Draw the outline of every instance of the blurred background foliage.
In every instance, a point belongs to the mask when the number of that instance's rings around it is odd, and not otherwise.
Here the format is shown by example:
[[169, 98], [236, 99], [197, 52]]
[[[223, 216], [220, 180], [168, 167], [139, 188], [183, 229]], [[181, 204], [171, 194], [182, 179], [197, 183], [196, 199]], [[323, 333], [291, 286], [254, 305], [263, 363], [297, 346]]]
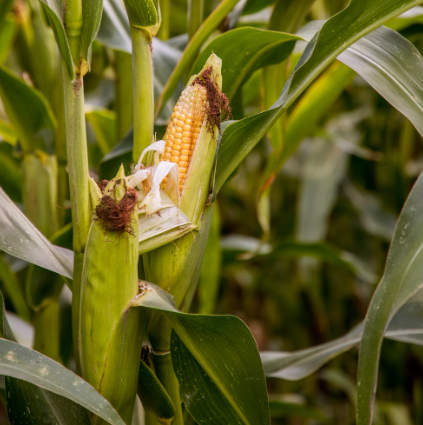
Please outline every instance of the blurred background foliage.
[[[382, 274], [389, 245], [398, 215], [413, 184], [423, 166], [423, 146], [421, 138], [410, 122], [351, 70], [338, 63], [327, 69], [290, 109], [288, 116], [292, 122], [304, 97], [314, 108], [304, 109], [295, 129], [301, 139], [300, 147], [286, 162], [274, 180], [266, 213], [256, 206], [272, 144], [267, 136], [253, 149], [218, 195], [218, 211], [214, 219], [193, 312], [233, 314], [243, 319], [251, 329], [261, 351], [294, 351], [320, 344], [342, 336], [363, 320], [373, 292]], [[59, 62], [51, 30], [46, 26], [44, 13], [36, 0], [1, 0], [0, 5], [0, 63], [44, 95], [57, 123], [56, 143], [50, 154], [55, 153], [58, 159], [59, 189], [55, 212], [61, 230], [54, 243], [70, 248], [68, 199]], [[100, 29], [99, 39], [93, 45], [92, 69], [85, 79], [90, 171], [98, 180], [113, 175], [119, 162], [131, 163], [129, 130], [132, 124], [130, 54], [106, 46]], [[313, 375], [297, 381], [269, 377], [270, 408], [273, 424], [355, 424], [357, 353], [355, 348], [332, 360]], [[402, 425], [423, 423], [423, 347], [386, 339], [382, 350], [375, 424]], [[34, 271], [24, 262], [3, 254], [0, 260], [0, 284], [15, 332], [22, 343], [31, 344], [33, 329], [25, 320], [42, 308], [30, 297]], [[22, 207], [23, 147], [18, 141], [18, 131], [0, 103], [0, 184], [10, 197]], [[187, 0], [167, 0], [159, 37], [163, 43], [154, 46], [157, 95], [172, 70], [171, 65], [160, 60], [160, 49], [170, 48], [177, 59], [187, 40]], [[223, 22], [206, 43], [233, 27], [271, 28], [275, 0], [248, 0]], [[246, 79], [231, 100], [234, 120], [251, 115], [265, 109], [263, 69], [259, 69]], [[58, 300], [59, 315], [55, 315], [61, 337], [56, 357], [72, 369], [69, 295], [50, 288], [50, 296]], [[389, 26], [396, 29], [423, 53], [423, 8], [417, 7], [405, 17], [390, 22]], [[316, 0], [302, 22], [327, 19], [345, 7], [346, 0]], [[165, 112], [156, 129], [158, 139], [163, 135], [167, 117]], [[220, 2], [206, 1], [203, 16], [208, 16]], [[339, 88], [330, 73], [341, 73], [345, 71]], [[294, 53], [286, 66], [291, 69], [298, 55]], [[3, 404], [0, 423], [8, 424]], [[275, 97], [279, 96], [280, 88], [275, 87]], [[45, 235], [52, 236], [57, 227]]]

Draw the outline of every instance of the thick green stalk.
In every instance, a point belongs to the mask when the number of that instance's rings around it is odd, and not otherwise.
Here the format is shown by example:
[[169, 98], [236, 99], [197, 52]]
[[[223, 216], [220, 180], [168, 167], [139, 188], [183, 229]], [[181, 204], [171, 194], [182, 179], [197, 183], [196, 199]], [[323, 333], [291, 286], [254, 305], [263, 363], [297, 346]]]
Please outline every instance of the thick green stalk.
[[[73, 246], [75, 253], [72, 310], [72, 323], [76, 361], [78, 370], [80, 369], [79, 344], [77, 333], [80, 325], [80, 286], [82, 269], [83, 255], [91, 222], [91, 210], [89, 190], [89, 175], [84, 106], [83, 78], [77, 74], [74, 81], [71, 81], [66, 66], [62, 64], [66, 126], [66, 139], [70, 194], [72, 211], [73, 235]], [[64, 24], [75, 67], [79, 72], [80, 56], [80, 36], [82, 24], [82, 0], [69, 0], [64, 15]]]
[[180, 397], [179, 384], [174, 372], [172, 362], [171, 353], [169, 352], [164, 354], [153, 354], [154, 361], [154, 365], [156, 370], [156, 374], [165, 389], [172, 400], [175, 408], [175, 416], [172, 422], [172, 425], [184, 425], [181, 403]]
[[204, 17], [204, 0], [189, 0], [188, 5], [188, 33], [190, 41], [194, 35], [200, 27], [203, 21]]
[[121, 140], [133, 125], [133, 98], [132, 65], [132, 59], [131, 55], [125, 52], [115, 51], [115, 58], [116, 84], [116, 105], [117, 127], [117, 139]]
[[88, 157], [87, 149], [84, 107], [83, 79], [77, 76], [74, 82], [70, 81], [69, 75], [64, 65], [63, 67], [64, 95], [66, 122], [66, 137], [69, 179], [72, 214], [73, 230], [74, 236], [73, 247], [76, 252], [83, 253], [91, 221], [91, 213], [88, 180], [89, 180]]
[[133, 82], [134, 96], [134, 113], [133, 160], [137, 162], [143, 150], [152, 143], [153, 139], [154, 125], [154, 105], [153, 72], [151, 48], [151, 35], [146, 31], [139, 28], [131, 27], [133, 52], [132, 57]]
[[184, 51], [182, 56], [168, 80], [158, 100], [155, 111], [157, 117], [163, 107], [169, 99], [187, 70], [191, 68], [195, 60], [200, 49], [203, 44], [214, 30], [232, 9], [239, 0], [223, 0], [219, 5], [202, 24], [189, 43]]

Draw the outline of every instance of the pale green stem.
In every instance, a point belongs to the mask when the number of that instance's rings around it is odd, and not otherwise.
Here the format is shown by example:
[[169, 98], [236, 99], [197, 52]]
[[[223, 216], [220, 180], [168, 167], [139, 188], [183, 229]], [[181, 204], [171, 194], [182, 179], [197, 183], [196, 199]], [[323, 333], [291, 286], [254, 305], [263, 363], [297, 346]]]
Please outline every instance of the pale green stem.
[[160, 112], [176, 88], [179, 82], [183, 78], [185, 71], [190, 69], [197, 57], [198, 52], [203, 44], [214, 30], [231, 10], [239, 0], [223, 0], [219, 5], [202, 24], [185, 49], [181, 58], [173, 71], [166, 84], [157, 103], [155, 112], [157, 117]]
[[190, 41], [194, 35], [200, 27], [204, 19], [204, 0], [188, 0], [188, 34]]
[[133, 124], [133, 98], [132, 65], [132, 59], [131, 55], [125, 52], [115, 51], [115, 58], [116, 82], [116, 103], [117, 125], [117, 136], [118, 140], [122, 139], [132, 126]]
[[170, 0], [160, 0], [161, 20], [162, 18], [161, 22], [160, 29], [157, 35], [161, 40], [166, 40], [169, 38], [170, 34]]
[[175, 409], [175, 416], [172, 422], [172, 425], [184, 425], [181, 403], [180, 397], [179, 384], [174, 372], [173, 367], [171, 355], [169, 352], [165, 354], [153, 354], [155, 369], [157, 377], [160, 381], [170, 397], [174, 405]]
[[84, 102], [83, 79], [76, 76], [74, 82], [71, 82], [65, 66], [63, 66], [64, 92], [64, 96], [66, 120], [66, 140], [69, 178], [70, 194], [72, 210], [73, 234], [74, 234], [73, 247], [75, 251], [80, 253], [84, 251], [85, 246], [91, 221], [91, 211], [88, 180], [89, 174], [84, 108]]
[[151, 47], [151, 38], [148, 32], [138, 28], [131, 27], [132, 39], [132, 60], [134, 104], [134, 122], [133, 129], [134, 133], [133, 140], [133, 160], [136, 162], [145, 148], [150, 145], [153, 140], [154, 124], [154, 97], [153, 74]]

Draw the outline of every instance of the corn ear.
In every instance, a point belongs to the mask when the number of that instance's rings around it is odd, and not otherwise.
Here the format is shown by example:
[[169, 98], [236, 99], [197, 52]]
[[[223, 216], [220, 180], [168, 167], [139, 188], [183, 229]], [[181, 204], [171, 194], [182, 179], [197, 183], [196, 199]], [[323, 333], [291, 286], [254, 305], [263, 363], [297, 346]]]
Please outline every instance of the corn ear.
[[[80, 308], [80, 323], [78, 331], [78, 347], [82, 376], [107, 399], [111, 402], [126, 423], [130, 424], [135, 401], [138, 377], [139, 361], [141, 351], [143, 327], [139, 309], [129, 309], [130, 302], [138, 294], [138, 225], [135, 207], [131, 214], [128, 231], [111, 231], [105, 222], [96, 215], [91, 225], [84, 260], [81, 285]], [[104, 190], [103, 195], [108, 196], [116, 203], [122, 200], [129, 189], [122, 166], [115, 179], [111, 180]], [[91, 180], [92, 204], [98, 206], [103, 198], [96, 184]], [[99, 417], [93, 417], [92, 424], [104, 423]]]
[[[208, 108], [208, 99], [205, 108], [206, 110], [198, 137], [193, 143], [192, 156], [185, 173], [179, 177], [183, 182], [179, 207], [193, 224], [197, 226], [196, 230], [187, 234], [171, 243], [143, 255], [143, 262], [147, 280], [156, 284], [174, 296], [177, 309], [184, 311], [189, 310], [198, 279], [211, 221], [213, 206], [208, 204], [210, 183], [217, 149], [217, 140], [218, 130], [217, 125], [210, 125], [211, 122], [207, 112]], [[169, 347], [170, 330], [167, 334], [162, 330], [166, 328], [166, 321], [160, 313], [153, 313], [149, 328], [150, 339], [155, 349], [166, 351]], [[221, 61], [216, 55], [212, 54], [201, 72], [190, 79], [186, 91], [196, 84], [197, 77], [202, 78], [205, 72], [210, 73], [210, 78], [220, 94], [222, 84], [221, 69]], [[195, 112], [196, 116], [201, 115], [203, 105], [197, 105], [192, 101], [193, 106], [197, 108]], [[171, 131], [166, 138], [167, 146], [173, 126], [172, 122], [167, 129]]]

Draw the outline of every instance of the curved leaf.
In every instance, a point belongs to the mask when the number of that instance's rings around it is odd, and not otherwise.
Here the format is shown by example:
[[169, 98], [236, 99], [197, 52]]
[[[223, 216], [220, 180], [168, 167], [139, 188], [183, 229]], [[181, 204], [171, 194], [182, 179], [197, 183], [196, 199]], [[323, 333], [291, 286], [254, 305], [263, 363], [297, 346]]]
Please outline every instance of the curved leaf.
[[[207, 45], [198, 57], [189, 75], [197, 74], [202, 68], [210, 54], [214, 53], [222, 59], [222, 76], [223, 86], [222, 90], [230, 100], [238, 89], [243, 81], [256, 70], [262, 67], [283, 61], [291, 52], [296, 41], [301, 39], [300, 37], [282, 32], [263, 30], [250, 27], [244, 27], [229, 31], [217, 37]], [[248, 45], [248, 49], [243, 47]]]
[[53, 144], [56, 124], [54, 116], [48, 103], [41, 93], [27, 84], [5, 68], [0, 66], [0, 95], [5, 106], [9, 118], [18, 134], [18, 138], [24, 151], [39, 149], [46, 151], [53, 151]]
[[58, 363], [37, 352], [12, 341], [0, 339], [0, 374], [9, 376], [27, 381], [52, 392], [63, 396], [77, 403], [91, 411], [111, 424], [124, 425], [124, 423], [108, 401], [101, 396], [97, 391], [81, 378]]
[[69, 370], [47, 357], [13, 341], [14, 337], [7, 321], [5, 313], [3, 298], [0, 293], [0, 335], [0, 373], [6, 376], [6, 387], [8, 414], [11, 423], [37, 424], [42, 423], [54, 423], [66, 425], [77, 424], [90, 424], [88, 417], [83, 407], [98, 415], [111, 424], [124, 425], [123, 421], [107, 400], [94, 390], [89, 384]]
[[73, 252], [69, 250], [52, 245], [36, 228], [10, 199], [0, 186], [0, 250], [4, 251], [11, 255], [32, 263], [49, 270], [53, 271], [66, 277], [72, 278], [73, 262]]
[[[310, 83], [341, 53], [356, 41], [392, 18], [420, 3], [420, 0], [386, 0], [382, 3], [378, 0], [353, 0], [348, 7], [327, 21], [319, 32], [308, 45], [293, 73], [284, 88], [283, 92], [278, 100], [271, 109], [229, 124], [223, 134], [217, 169], [216, 182], [216, 187], [218, 191], [242, 160], [258, 142], [279, 117], [299, 96]], [[336, 33], [337, 37], [332, 36]]]
[[423, 286], [422, 278], [423, 268], [423, 175], [420, 175], [411, 192], [404, 206], [398, 221], [388, 254], [384, 274], [374, 294], [367, 313], [365, 323], [359, 358], [358, 375], [357, 416], [359, 425], [366, 425], [371, 423], [373, 405], [377, 383], [377, 373], [382, 342], [385, 331], [394, 314]]
[[[145, 291], [134, 301], [133, 306], [138, 306], [162, 310], [171, 322], [174, 330], [172, 341], [172, 360], [180, 385], [185, 406], [196, 422], [215, 425], [220, 424], [269, 424], [269, 417], [266, 386], [256, 344], [249, 330], [241, 320], [233, 316], [212, 316], [181, 313], [170, 304], [168, 294], [156, 286], [145, 282]], [[238, 361], [241, 352], [244, 361]]]
[[[332, 341], [309, 348], [291, 352], [260, 352], [266, 376], [280, 378], [288, 380], [297, 380], [302, 379], [313, 373], [330, 360], [340, 354], [358, 345], [362, 339], [363, 333], [363, 323], [361, 323], [345, 335]], [[391, 322], [385, 335], [386, 338], [418, 345], [423, 345], [423, 332], [422, 327], [423, 319], [421, 307], [423, 292], [419, 296], [418, 300], [413, 299], [408, 302], [400, 309]]]

